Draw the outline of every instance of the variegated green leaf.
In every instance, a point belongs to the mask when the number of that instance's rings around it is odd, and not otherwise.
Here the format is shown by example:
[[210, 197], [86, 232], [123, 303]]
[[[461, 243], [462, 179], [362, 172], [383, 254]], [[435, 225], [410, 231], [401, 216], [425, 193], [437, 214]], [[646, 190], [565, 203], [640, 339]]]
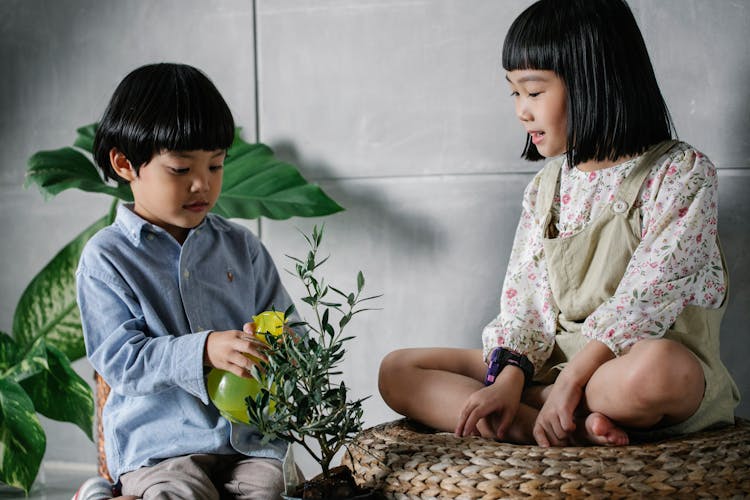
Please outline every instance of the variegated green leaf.
[[35, 411], [32, 401], [21, 386], [10, 378], [0, 378], [0, 481], [11, 486], [21, 488], [28, 492], [37, 474], [46, 446], [46, 437]]
[[4, 376], [4, 372], [13, 366], [17, 362], [20, 357], [19, 349], [16, 343], [10, 335], [5, 332], [0, 331], [0, 377]]
[[78, 426], [92, 440], [94, 401], [90, 386], [75, 372], [66, 356], [59, 350], [52, 346], [46, 346], [46, 357], [49, 366], [48, 370], [42, 370], [32, 377], [28, 378], [21, 383], [33, 402], [36, 411], [54, 420], [70, 422]]
[[43, 337], [38, 337], [27, 350], [25, 354], [12, 366], [3, 374], [19, 383], [26, 379], [49, 369], [46, 346], [45, 342]]
[[14, 315], [13, 328], [14, 338], [20, 346], [29, 346], [40, 336], [45, 337], [48, 345], [52, 345], [64, 352], [69, 359], [75, 360], [85, 355], [85, 351], [78, 308], [76, 300], [75, 273], [83, 246], [93, 234], [106, 225], [106, 215], [86, 229], [60, 251], [30, 283], [22, 295]]

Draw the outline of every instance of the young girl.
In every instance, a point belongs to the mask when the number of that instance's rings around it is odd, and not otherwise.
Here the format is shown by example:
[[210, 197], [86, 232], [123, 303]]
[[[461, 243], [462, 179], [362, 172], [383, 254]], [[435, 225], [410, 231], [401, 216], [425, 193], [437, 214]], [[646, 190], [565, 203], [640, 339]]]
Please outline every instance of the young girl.
[[395, 411], [438, 429], [520, 443], [554, 446], [588, 443], [625, 446], [635, 434], [650, 437], [681, 434], [731, 422], [740, 394], [719, 358], [719, 325], [727, 300], [728, 283], [717, 231], [717, 174], [709, 159], [690, 145], [672, 140], [672, 122], [656, 81], [642, 36], [628, 5], [622, 0], [539, 0], [523, 12], [513, 23], [504, 42], [502, 60], [517, 116], [528, 135], [523, 157], [530, 160], [553, 157], [528, 185], [502, 291], [500, 315], [483, 330], [483, 350], [441, 349], [405, 349], [390, 353], [381, 364], [379, 385], [383, 398]]

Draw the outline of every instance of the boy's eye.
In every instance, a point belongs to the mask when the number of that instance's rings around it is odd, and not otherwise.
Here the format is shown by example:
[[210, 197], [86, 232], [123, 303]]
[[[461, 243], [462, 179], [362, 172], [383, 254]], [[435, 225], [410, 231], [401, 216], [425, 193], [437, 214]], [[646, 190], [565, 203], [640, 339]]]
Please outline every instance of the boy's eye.
[[209, 167], [211, 172], [220, 171], [223, 167], [223, 165], [215, 165]]
[[170, 171], [174, 174], [179, 175], [185, 174], [189, 172], [189, 168], [174, 167], [170, 167]]

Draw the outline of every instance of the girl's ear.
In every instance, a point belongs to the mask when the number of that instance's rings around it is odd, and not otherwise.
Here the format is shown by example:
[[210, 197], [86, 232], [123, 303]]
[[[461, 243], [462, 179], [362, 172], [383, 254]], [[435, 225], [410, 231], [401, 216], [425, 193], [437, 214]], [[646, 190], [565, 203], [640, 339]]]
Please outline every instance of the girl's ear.
[[112, 148], [109, 153], [109, 157], [112, 168], [118, 176], [129, 182], [133, 181], [137, 176], [135, 171], [130, 162], [124, 154], [115, 148]]

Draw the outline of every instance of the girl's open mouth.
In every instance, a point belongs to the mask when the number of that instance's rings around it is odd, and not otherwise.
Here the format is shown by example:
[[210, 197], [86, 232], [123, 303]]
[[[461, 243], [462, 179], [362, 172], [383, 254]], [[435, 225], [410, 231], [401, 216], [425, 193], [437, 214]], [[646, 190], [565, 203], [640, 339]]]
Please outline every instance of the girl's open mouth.
[[536, 145], [537, 144], [542, 141], [545, 134], [542, 132], [535, 131], [533, 132], [528, 132], [531, 137], [532, 143]]

